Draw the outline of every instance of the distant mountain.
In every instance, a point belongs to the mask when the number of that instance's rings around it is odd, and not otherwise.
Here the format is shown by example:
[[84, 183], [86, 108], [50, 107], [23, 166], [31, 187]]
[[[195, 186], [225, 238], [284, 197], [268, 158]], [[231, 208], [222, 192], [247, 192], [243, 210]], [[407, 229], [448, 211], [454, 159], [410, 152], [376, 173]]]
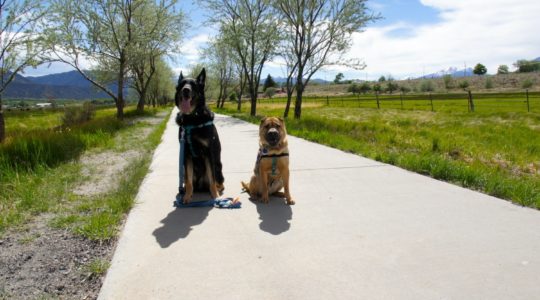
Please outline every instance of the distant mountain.
[[78, 71], [68, 71], [70, 72], [59, 73], [36, 77], [31, 77], [29, 76], [25, 78], [33, 83], [40, 84], [60, 86], [70, 86], [89, 87], [90, 82], [83, 77]]
[[[18, 99], [24, 98], [41, 99], [65, 99], [86, 100], [100, 98], [107, 98], [110, 96], [97, 88], [87, 80], [77, 71], [71, 71], [69, 72], [59, 73], [36, 77], [17, 75], [4, 92], [4, 97]], [[116, 85], [110, 85], [109, 87], [112, 91], [116, 91]]]
[[428, 78], [440, 78], [446, 75], [450, 75], [455, 78], [473, 76], [473, 70], [472, 68], [468, 68], [459, 70], [455, 67], [451, 67], [446, 70], [443, 70], [423, 76], [417, 78], [417, 79]]
[[535, 61], [540, 62], [540, 57], [537, 57], [537, 58], [532, 61]]

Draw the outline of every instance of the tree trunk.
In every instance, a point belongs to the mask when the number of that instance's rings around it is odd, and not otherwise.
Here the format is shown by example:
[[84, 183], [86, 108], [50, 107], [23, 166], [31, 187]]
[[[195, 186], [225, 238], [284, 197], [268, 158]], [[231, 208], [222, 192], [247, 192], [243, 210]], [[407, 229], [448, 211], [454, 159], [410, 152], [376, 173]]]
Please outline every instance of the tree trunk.
[[137, 106], [137, 112], [142, 113], [144, 110], [146, 94], [146, 91], [142, 90], [139, 96], [139, 100]]
[[295, 119], [299, 119], [301, 118], [301, 114], [302, 98], [304, 88], [303, 84], [302, 75], [301, 75], [303, 70], [299, 67], [299, 73], [297, 74], [300, 74], [297, 79], [296, 86], [297, 98], [296, 96], [295, 106], [294, 117]]
[[284, 118], [288, 118], [289, 110], [290, 110], [290, 106], [292, 98], [292, 95], [293, 91], [288, 89], [287, 92], [287, 101], [284, 113]]
[[124, 114], [123, 110], [124, 106], [124, 94], [123, 96], [125, 65], [125, 54], [123, 53], [121, 54], [120, 65], [120, 70], [118, 76], [118, 81], [117, 100], [116, 104], [117, 112], [117, 117], [119, 120], [123, 120]]
[[5, 128], [4, 113], [2, 108], [1, 107], [1, 100], [0, 102], [0, 143], [4, 143], [3, 142], [5, 139]]

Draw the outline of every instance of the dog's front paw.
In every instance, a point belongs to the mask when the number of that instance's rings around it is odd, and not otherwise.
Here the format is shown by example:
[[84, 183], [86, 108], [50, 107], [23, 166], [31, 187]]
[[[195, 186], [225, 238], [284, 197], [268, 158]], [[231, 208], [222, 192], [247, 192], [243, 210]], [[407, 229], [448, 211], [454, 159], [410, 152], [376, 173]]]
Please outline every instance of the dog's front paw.
[[192, 199], [192, 195], [186, 195], [188, 194], [184, 195], [183, 199], [183, 203], [185, 204], [189, 204], [190, 203]]
[[265, 204], [268, 204], [269, 202], [269, 197], [266, 193], [266, 195], [263, 195], [261, 198], [261, 202]]
[[287, 198], [286, 201], [287, 204], [290, 205], [294, 205], [295, 203], [295, 201], [291, 198]]

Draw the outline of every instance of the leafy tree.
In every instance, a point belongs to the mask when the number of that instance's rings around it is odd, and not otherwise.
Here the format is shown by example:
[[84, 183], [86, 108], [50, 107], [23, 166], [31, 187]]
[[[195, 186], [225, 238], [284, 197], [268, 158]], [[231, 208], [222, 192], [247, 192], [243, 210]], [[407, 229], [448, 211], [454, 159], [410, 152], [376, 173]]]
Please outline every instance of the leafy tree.
[[223, 33], [220, 33], [216, 38], [211, 41], [209, 47], [204, 50], [204, 56], [209, 63], [210, 77], [214, 77], [219, 88], [219, 93], [217, 99], [217, 107], [223, 107], [225, 101], [227, 97], [229, 88], [231, 88], [233, 83], [235, 62], [233, 57], [234, 55], [232, 47], [225, 41]]
[[411, 91], [412, 90], [408, 87], [403, 85], [399, 87], [399, 89], [401, 92], [405, 94]]
[[381, 76], [378, 80], [378, 82], [385, 82], [386, 80], [385, 76]]
[[[360, 69], [364, 68], [366, 64], [343, 59], [343, 55], [350, 47], [352, 42], [351, 35], [355, 32], [359, 32], [369, 22], [378, 18], [367, 13], [366, 0], [343, 0], [339, 1], [303, 0], [275, 0], [273, 5], [279, 12], [281, 23], [281, 31], [284, 36], [284, 47], [288, 63], [288, 69], [293, 71], [292, 76], [296, 76], [296, 98], [294, 110], [294, 116], [297, 120], [301, 117], [302, 95], [312, 76], [322, 67], [328, 65], [346, 65]], [[287, 116], [291, 100], [289, 97], [283, 116]], [[332, 60], [333, 56], [337, 59]]]
[[277, 87], [277, 83], [275, 82], [270, 74], [268, 74], [263, 86], [263, 91], [265, 91], [270, 87], [275, 88]]
[[473, 72], [474, 74], [479, 75], [483, 75], [487, 73], [487, 68], [482, 64], [479, 63], [474, 67]]
[[539, 71], [540, 69], [540, 62], [536, 61], [520, 60], [518, 60], [514, 65], [518, 70], [518, 72], [523, 73]]
[[399, 85], [392, 80], [388, 80], [386, 88], [386, 91], [390, 93], [391, 94], [399, 88]]
[[265, 0], [242, 1], [226, 0], [208, 0], [203, 3], [211, 11], [212, 15], [210, 19], [211, 22], [219, 25], [225, 39], [234, 50], [236, 55], [239, 59], [243, 72], [240, 77], [244, 76], [248, 87], [250, 98], [251, 106], [250, 115], [255, 116], [256, 110], [258, 91], [262, 69], [267, 61], [273, 57], [276, 46], [279, 40], [278, 31], [278, 19], [269, 1]]
[[44, 30], [43, 18], [46, 13], [45, 6], [42, 1], [30, 0], [0, 0], [0, 144], [5, 140], [5, 123], [2, 105], [2, 94], [7, 87], [12, 81], [25, 67], [32, 66], [36, 66], [45, 60], [43, 54], [45, 50], [44, 43], [43, 28]]
[[352, 84], [348, 86], [347, 91], [348, 92], [353, 94], [354, 95], [359, 94], [360, 92], [360, 88], [356, 83], [352, 83]]
[[265, 91], [265, 96], [271, 99], [276, 93], [276, 89], [273, 87], [268, 87]]
[[497, 74], [508, 74], [509, 72], [509, 67], [506, 65], [501, 65], [498, 67]]
[[137, 108], [139, 112], [143, 111], [151, 81], [156, 72], [156, 64], [160, 61], [162, 57], [179, 50], [177, 45], [182, 36], [182, 30], [185, 26], [184, 15], [173, 8], [176, 4], [176, 0], [172, 0], [155, 2], [149, 1], [142, 1], [143, 3], [133, 16], [133, 25], [134, 29], [132, 34], [136, 36], [133, 40], [133, 46], [130, 54], [129, 65], [132, 75], [132, 87], [137, 93], [139, 97]]
[[335, 78], [333, 82], [336, 84], [340, 84], [342, 79], [344, 78], [344, 77], [343, 73], [338, 73]]
[[166, 105], [174, 97], [175, 89], [175, 82], [170, 78], [174, 78], [176, 74], [174, 74], [172, 69], [168, 65], [162, 56], [155, 64], [155, 70], [154, 74], [151, 78], [148, 88], [148, 99], [150, 103], [154, 106], [157, 104], [162, 105]]
[[[115, 100], [118, 119], [123, 119], [123, 109], [125, 105], [125, 97], [124, 92], [131, 60], [134, 56], [137, 43], [141, 38], [142, 31], [136, 24], [136, 19], [143, 11], [147, 2], [134, 0], [52, 0], [51, 5], [54, 13], [49, 20], [54, 26], [50, 33], [51, 40], [50, 44], [52, 53], [57, 60], [72, 66], [84, 77]], [[81, 66], [81, 59], [90, 59], [99, 66], [90, 73]], [[109, 87], [111, 80], [115, 80], [117, 91], [113, 92]]]
[[447, 74], [442, 77], [444, 84], [446, 90], [453, 88], [453, 80], [452, 75], [448, 74]]
[[469, 86], [469, 82], [466, 80], [464, 80], [459, 83], [459, 87], [464, 90], [466, 90]]
[[522, 88], [527, 89], [532, 87], [533, 86], [533, 82], [529, 79], [526, 79], [522, 84]]
[[372, 88], [374, 92], [376, 92], [378, 95], [382, 90], [382, 88], [380, 84], [379, 83], [375, 83], [377, 84], [374, 84]]
[[364, 94], [370, 91], [371, 89], [371, 87], [368, 82], [365, 82], [360, 85], [359, 89], [362, 94]]
[[420, 89], [422, 92], [430, 92], [434, 91], [434, 89], [432, 81], [428, 80], [423, 80], [421, 84]]

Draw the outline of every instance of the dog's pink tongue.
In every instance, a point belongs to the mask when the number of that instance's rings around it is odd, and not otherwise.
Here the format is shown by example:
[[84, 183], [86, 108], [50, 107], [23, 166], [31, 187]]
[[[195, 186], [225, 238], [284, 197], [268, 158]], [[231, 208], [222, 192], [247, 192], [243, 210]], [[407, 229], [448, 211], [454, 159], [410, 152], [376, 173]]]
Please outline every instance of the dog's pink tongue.
[[182, 99], [180, 107], [181, 111], [181, 112], [186, 114], [190, 113], [190, 99]]

